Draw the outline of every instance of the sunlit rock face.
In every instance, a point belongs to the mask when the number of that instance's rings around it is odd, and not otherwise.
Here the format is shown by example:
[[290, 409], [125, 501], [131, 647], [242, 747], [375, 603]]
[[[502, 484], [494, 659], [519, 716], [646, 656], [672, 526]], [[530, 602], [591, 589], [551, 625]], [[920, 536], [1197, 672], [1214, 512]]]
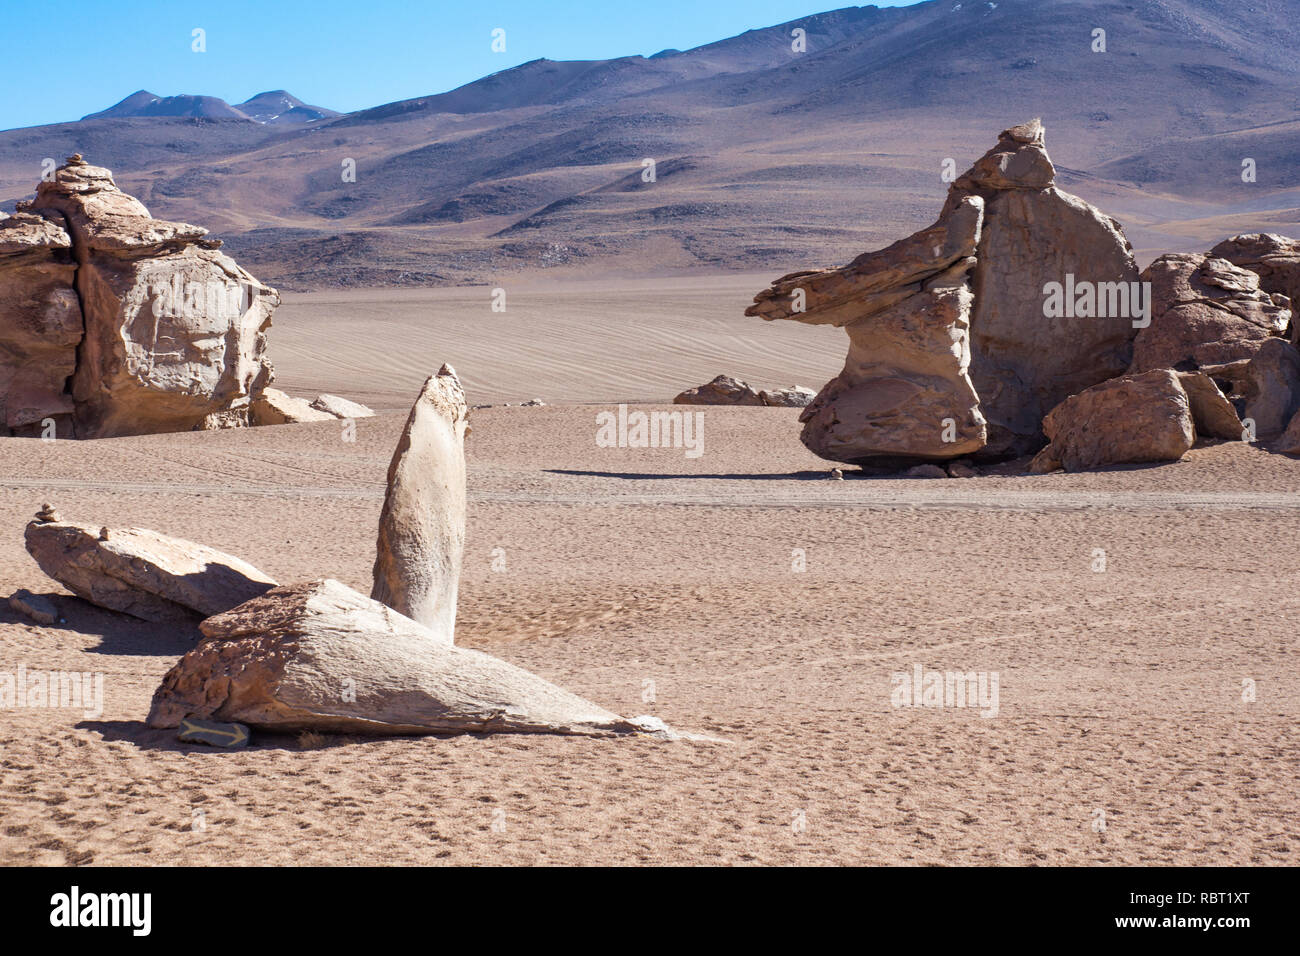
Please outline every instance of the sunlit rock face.
[[247, 425], [249, 405], [274, 376], [266, 354], [266, 336], [279, 295], [219, 251], [220, 241], [206, 239], [205, 228], [153, 219], [142, 203], [117, 188], [108, 169], [88, 165], [76, 155], [38, 186], [36, 199], [19, 205], [22, 212], [62, 222], [71, 253], [70, 293], [80, 304], [80, 328], [74, 369], [64, 375], [72, 434], [57, 437], [92, 438]]

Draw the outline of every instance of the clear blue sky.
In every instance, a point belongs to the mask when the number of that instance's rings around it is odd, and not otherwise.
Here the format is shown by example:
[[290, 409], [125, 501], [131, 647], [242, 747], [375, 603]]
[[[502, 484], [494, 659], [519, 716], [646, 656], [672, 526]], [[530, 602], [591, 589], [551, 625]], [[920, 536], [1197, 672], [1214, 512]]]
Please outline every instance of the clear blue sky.
[[[70, 5], [44, 0], [0, 0], [0, 35], [5, 38], [4, 88], [0, 92], [0, 130], [71, 120], [105, 108], [141, 88], [161, 96], [185, 93], [214, 95], [235, 104], [265, 90], [285, 89], [308, 103], [345, 111], [442, 91], [535, 58], [592, 59], [690, 48], [745, 31], [852, 4], [834, 0], [464, 0], [453, 2], [422, 0], [208, 0], [203, 3], [149, 0], [86, 0]], [[491, 30], [506, 29], [506, 53], [491, 52]], [[192, 53], [192, 30], [206, 30], [207, 53]], [[902, 6], [915, 0], [875, 0], [875, 6]]]

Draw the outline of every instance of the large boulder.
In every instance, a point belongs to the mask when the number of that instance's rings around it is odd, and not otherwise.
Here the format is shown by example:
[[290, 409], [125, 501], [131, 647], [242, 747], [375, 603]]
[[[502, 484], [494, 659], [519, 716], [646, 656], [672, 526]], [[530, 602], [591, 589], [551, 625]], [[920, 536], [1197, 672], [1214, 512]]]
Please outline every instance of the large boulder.
[[1196, 434], [1189, 400], [1176, 372], [1166, 369], [1112, 379], [1070, 397], [1049, 412], [1042, 425], [1051, 442], [1034, 459], [1029, 469], [1038, 474], [1062, 468], [1072, 472], [1128, 463], [1160, 462], [1178, 460], [1194, 445]]
[[0, 436], [50, 434], [46, 422], [52, 419], [54, 437], [72, 437], [73, 400], [66, 386], [76, 367], [77, 348], [83, 333], [80, 304], [73, 283], [76, 270], [71, 241], [60, 215], [23, 213], [10, 217], [0, 213]]
[[1252, 422], [1254, 433], [1259, 439], [1272, 439], [1283, 431], [1300, 408], [1300, 351], [1284, 339], [1273, 337], [1262, 342], [1251, 358], [1215, 365], [1204, 365], [1200, 371], [1226, 387], [1226, 395], [1238, 410], [1242, 420]]
[[1141, 277], [1150, 284], [1152, 304], [1151, 324], [1137, 333], [1130, 372], [1136, 373], [1158, 368], [1196, 369], [1251, 358], [1269, 339], [1283, 333], [1290, 319], [1289, 299], [1261, 290], [1259, 276], [1226, 260], [1198, 254], [1170, 254], [1154, 260]]
[[249, 403], [270, 381], [274, 372], [265, 357], [266, 335], [279, 296], [219, 251], [220, 241], [206, 239], [205, 228], [153, 219], [144, 205], [117, 188], [109, 171], [74, 156], [49, 179], [40, 183], [34, 200], [18, 204], [21, 212], [61, 215], [66, 222], [77, 266], [74, 282], [84, 320], [84, 337], [71, 383], [77, 437], [94, 438], [247, 424]]
[[[1300, 241], [1276, 234], [1244, 234], [1223, 240], [1210, 251], [1210, 256], [1222, 259], [1258, 275], [1261, 288], [1264, 292], [1285, 295], [1290, 300], [1292, 311], [1300, 307]], [[1293, 343], [1297, 331], [1293, 313]]]
[[[986, 209], [971, 283], [976, 295], [970, 315], [970, 376], [988, 427], [988, 441], [980, 457], [999, 457], [1030, 452], [1043, 445], [1041, 423], [1045, 414], [1069, 396], [1124, 372], [1130, 363], [1136, 308], [1131, 295], [1139, 276], [1131, 248], [1119, 223], [1083, 200], [1054, 186], [1054, 168], [1046, 151], [1043, 125], [1037, 120], [1001, 132], [997, 145], [951, 185], [946, 211], [971, 197], [982, 197]], [[1085, 309], [1067, 307], [1052, 315], [1051, 286], [1093, 291], [1093, 307]]]
[[445, 365], [426, 381], [415, 402], [390, 463], [387, 478], [387, 492], [380, 519], [371, 597], [424, 625], [443, 642], [452, 644], [463, 552], [466, 515], [466, 467], [463, 442], [468, 429], [468, 411], [464, 391], [452, 367]]
[[757, 295], [745, 315], [840, 326], [849, 334], [850, 346], [843, 371], [822, 389], [801, 415], [803, 444], [823, 458], [858, 464], [899, 464], [958, 457], [982, 448], [986, 437], [976, 394], [967, 374], [969, 312], [972, 300], [968, 279], [981, 230], [983, 201], [972, 197], [945, 213], [935, 224], [884, 249], [862, 255], [842, 268], [791, 273]]
[[553, 733], [604, 736], [647, 733], [663, 737], [674, 736], [656, 718], [623, 718], [517, 667], [477, 651], [453, 646], [439, 634], [332, 579], [276, 589], [199, 625], [205, 637], [166, 674], [153, 699], [147, 723], [153, 728], [177, 728], [186, 717], [238, 722], [263, 731], [363, 734]]
[[140, 528], [111, 529], [65, 521], [45, 520], [40, 516], [27, 525], [24, 538], [29, 552], [44, 572], [90, 603], [149, 621], [171, 621], [216, 614], [230, 609], [273, 588], [276, 582], [253, 566], [233, 556], [196, 543]]

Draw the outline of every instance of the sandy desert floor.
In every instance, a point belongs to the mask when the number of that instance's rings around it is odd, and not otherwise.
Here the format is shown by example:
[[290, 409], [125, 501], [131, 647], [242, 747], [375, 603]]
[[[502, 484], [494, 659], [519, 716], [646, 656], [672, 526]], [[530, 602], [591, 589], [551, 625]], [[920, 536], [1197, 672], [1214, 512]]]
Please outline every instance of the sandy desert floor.
[[[0, 864], [104, 864], [749, 864], [1293, 864], [1297, 862], [1300, 573], [1300, 462], [1238, 443], [1203, 446], [1175, 465], [1045, 477], [825, 480], [828, 466], [798, 444], [797, 409], [704, 408], [704, 450], [597, 448], [595, 414], [616, 400], [660, 399], [723, 370], [765, 384], [822, 384], [842, 358], [842, 336], [736, 318], [734, 284], [680, 291], [611, 289], [603, 305], [583, 289], [519, 296], [520, 316], [497, 326], [474, 289], [383, 305], [384, 292], [295, 298], [278, 318], [273, 347], [283, 384], [300, 395], [332, 390], [383, 409], [347, 442], [338, 423], [83, 442], [0, 441], [0, 573], [6, 586], [54, 595], [67, 624], [40, 628], [0, 604], [0, 668], [103, 672], [104, 714], [49, 708], [0, 711]], [[674, 726], [726, 739], [717, 743], [518, 736], [396, 739], [258, 737], [248, 750], [227, 752], [182, 744], [143, 725], [153, 688], [195, 636], [90, 607], [45, 577], [22, 548], [22, 525], [46, 499], [70, 519], [150, 527], [239, 554], [284, 582], [331, 576], [367, 592], [386, 466], [418, 381], [446, 357], [458, 366], [478, 403], [542, 397], [548, 408], [492, 407], [472, 413], [469, 528], [456, 640], [522, 666], [618, 712], [656, 714]], [[998, 672], [999, 711], [891, 706], [891, 673], [925, 669]], [[514, 337], [532, 308], [533, 339]]]

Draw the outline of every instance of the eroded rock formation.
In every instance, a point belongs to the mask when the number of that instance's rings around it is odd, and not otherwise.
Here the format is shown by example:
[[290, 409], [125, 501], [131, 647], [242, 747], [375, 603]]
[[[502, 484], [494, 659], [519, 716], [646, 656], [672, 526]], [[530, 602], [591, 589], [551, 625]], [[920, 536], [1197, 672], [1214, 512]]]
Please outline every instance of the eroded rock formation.
[[818, 455], [832, 460], [856, 463], [941, 459], [961, 456], [982, 448], [986, 442], [985, 423], [967, 371], [970, 360], [968, 333], [972, 294], [967, 282], [981, 233], [984, 200], [974, 196], [957, 203], [932, 226], [879, 251], [865, 254], [840, 269], [797, 272], [783, 277], [759, 295], [745, 314], [844, 327], [851, 343], [844, 370], [823, 388], [800, 416], [803, 443]]
[[1158, 257], [1142, 274], [1142, 280], [1151, 284], [1151, 324], [1137, 333], [1130, 372], [1137, 373], [1159, 368], [1175, 368], [1189, 370], [1251, 358], [1269, 339], [1285, 331], [1292, 315], [1288, 298], [1261, 290], [1259, 276], [1226, 260], [1198, 254], [1175, 254]]
[[[845, 370], [824, 387], [802, 416], [804, 444], [823, 458], [867, 465], [893, 465], [966, 456], [1006, 457], [1042, 447], [1041, 417], [1071, 394], [1124, 372], [1130, 363], [1135, 314], [1130, 294], [1139, 274], [1119, 224], [1082, 200], [1054, 187], [1055, 171], [1045, 149], [1042, 124], [1036, 121], [1003, 131], [996, 146], [953, 184], [937, 224], [882, 250], [860, 256], [844, 268], [792, 273], [757, 295], [746, 315], [843, 326], [851, 338]], [[1113, 297], [1094, 297], [1091, 309], [1053, 314], [1046, 301], [1050, 283], [1115, 289]], [[1123, 308], [1104, 308], [1122, 292]]]
[[274, 372], [265, 357], [266, 333], [279, 296], [223, 254], [201, 227], [153, 219], [142, 203], [117, 188], [109, 171], [74, 156], [37, 187], [36, 198], [18, 204], [19, 215], [0, 222], [0, 287], [4, 291], [0, 332], [0, 407], [4, 409], [3, 434], [47, 433], [43, 420], [53, 419], [56, 437], [95, 438], [248, 424], [248, 405], [271, 380]]

